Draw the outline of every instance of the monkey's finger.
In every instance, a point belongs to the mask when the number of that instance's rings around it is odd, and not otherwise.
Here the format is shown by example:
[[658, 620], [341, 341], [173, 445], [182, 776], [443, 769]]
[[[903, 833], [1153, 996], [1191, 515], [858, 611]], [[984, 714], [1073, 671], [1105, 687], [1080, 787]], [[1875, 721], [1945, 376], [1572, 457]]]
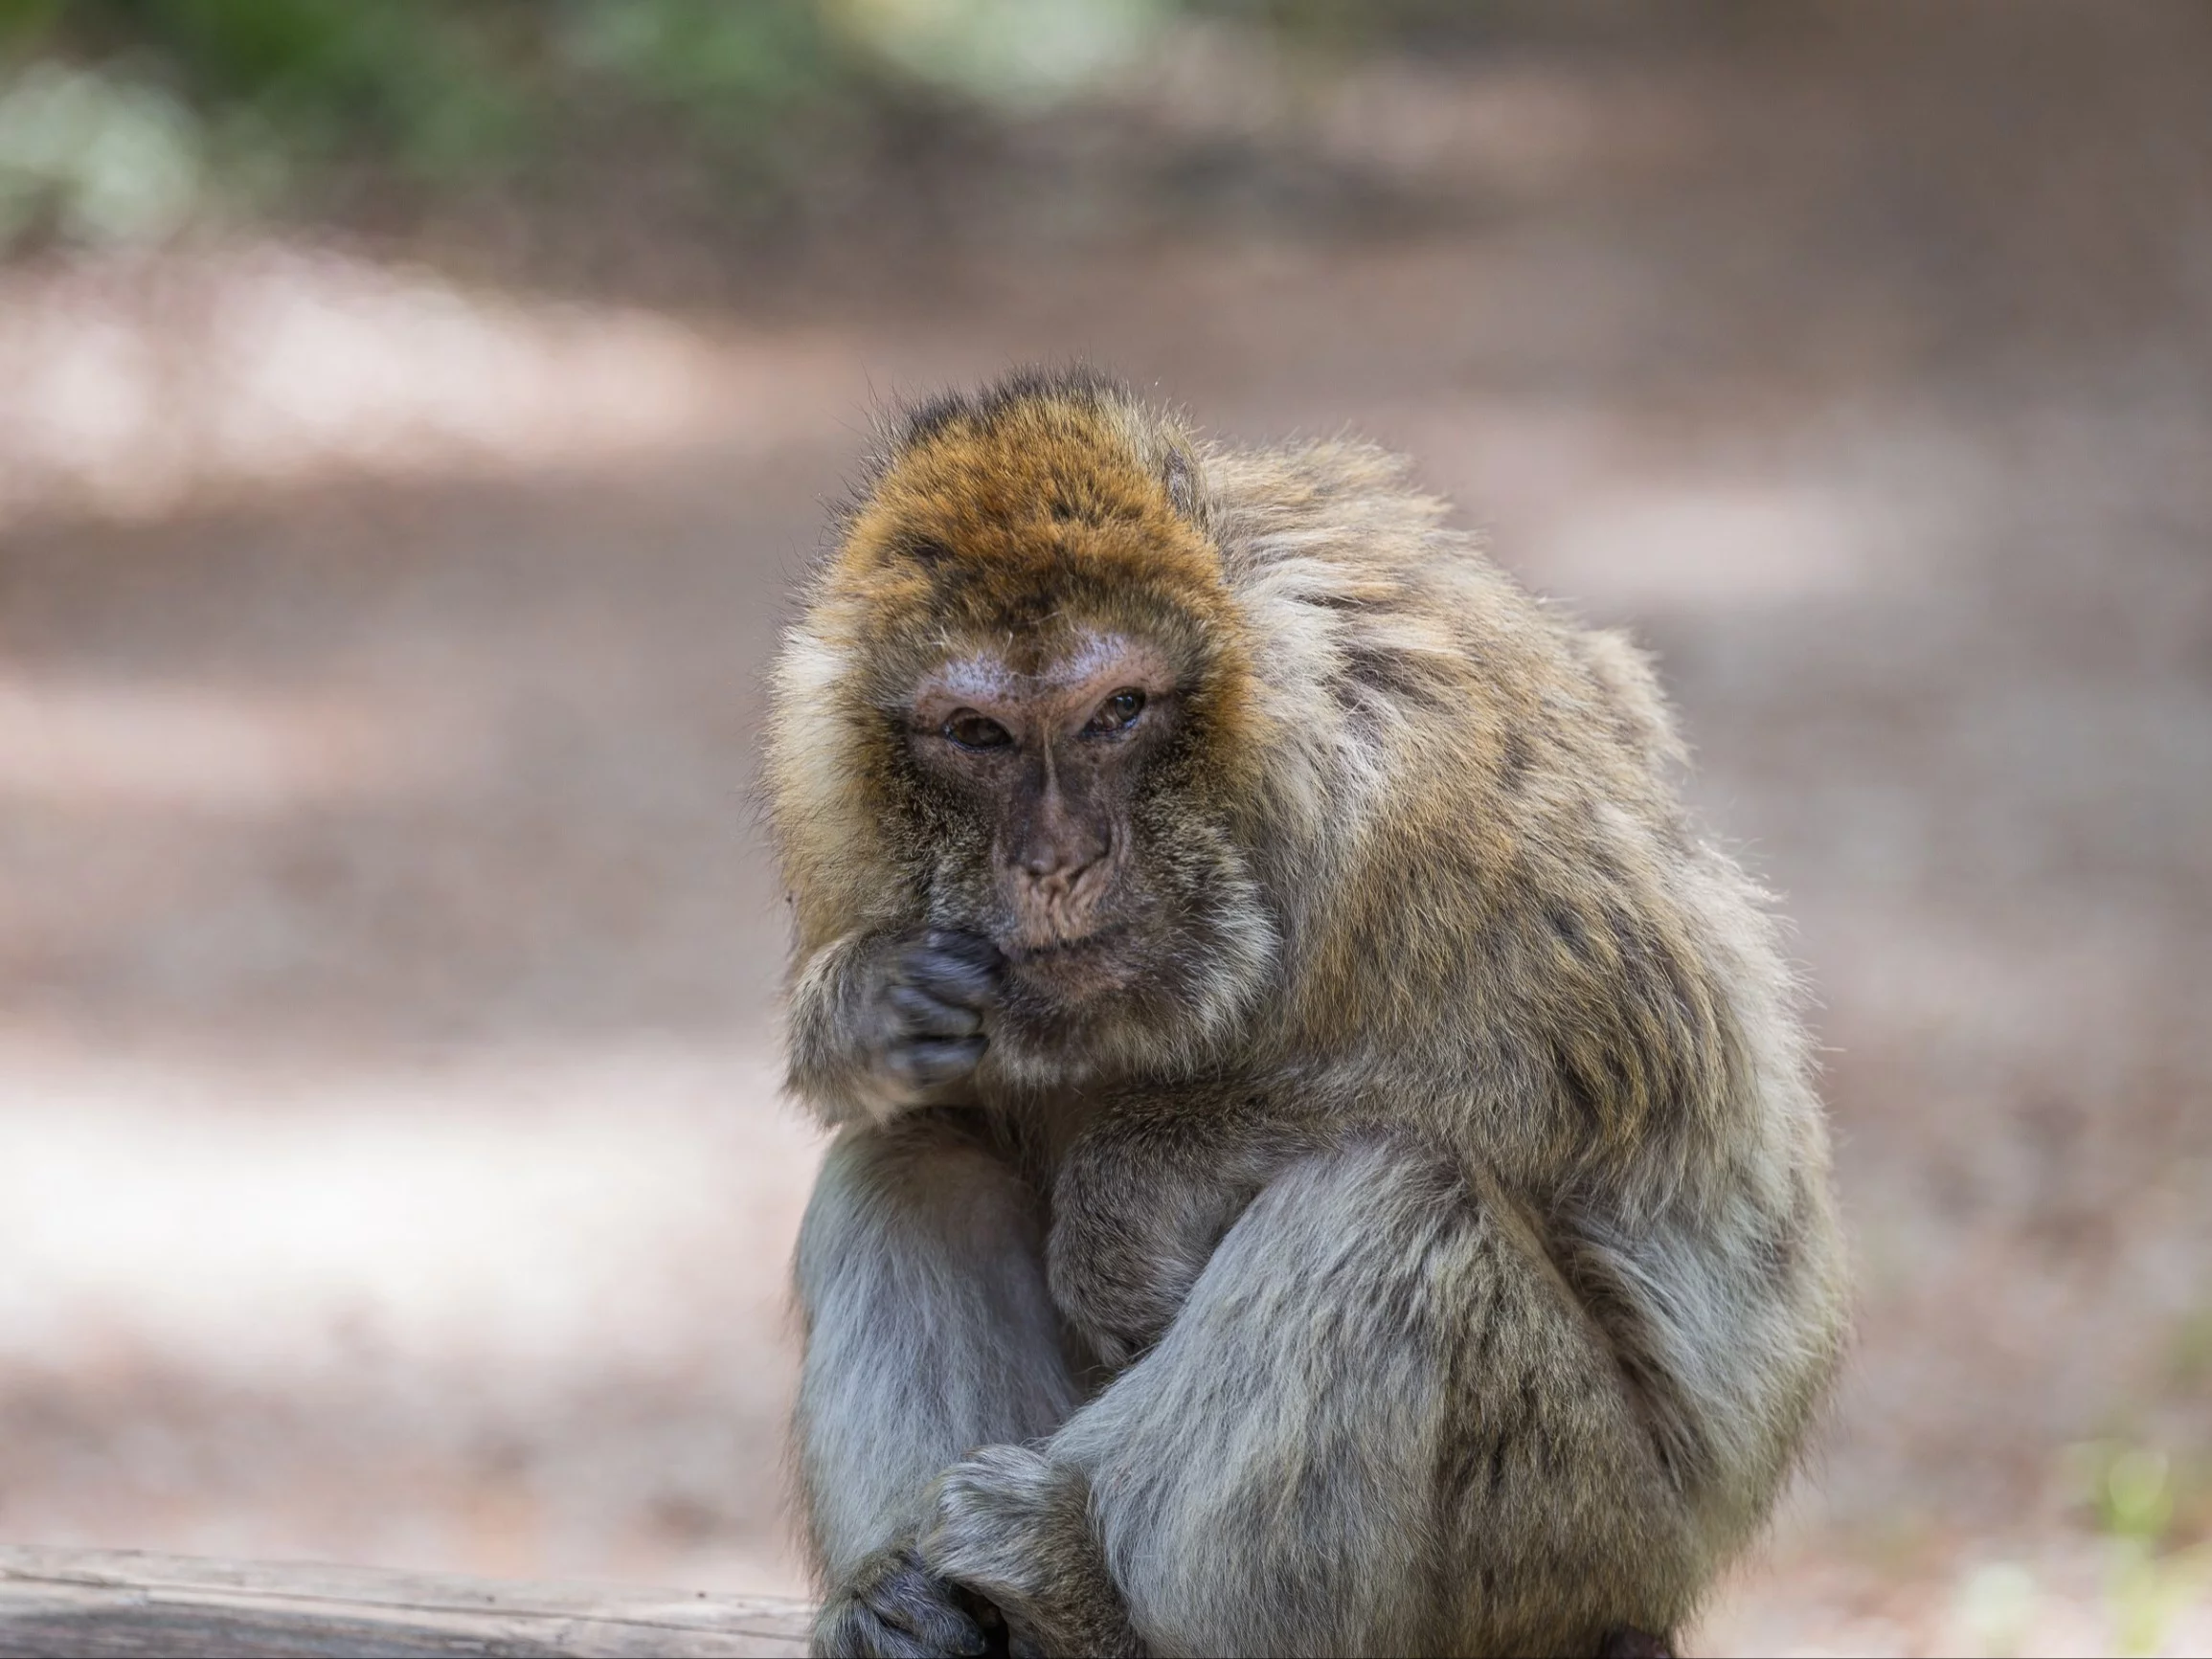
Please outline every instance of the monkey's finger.
[[889, 1058], [892, 1069], [923, 1087], [955, 1080], [973, 1071], [984, 1050], [986, 1041], [979, 1036], [946, 1041], [920, 1040], [894, 1045]]
[[955, 930], [931, 930], [924, 937], [923, 943], [927, 949], [961, 962], [988, 975], [995, 976], [1003, 973], [1005, 966], [1005, 956], [991, 940], [982, 934]]
[[870, 1610], [886, 1625], [920, 1643], [924, 1651], [939, 1654], [980, 1655], [986, 1650], [987, 1643], [982, 1627], [952, 1600], [946, 1587], [919, 1569], [897, 1575], [875, 1586], [869, 1598]]
[[973, 1009], [945, 1002], [914, 986], [895, 983], [890, 990], [889, 1000], [899, 1015], [905, 1031], [916, 1036], [950, 1038], [972, 1036], [981, 1029], [981, 1016]]
[[982, 934], [962, 930], [932, 929], [925, 933], [923, 943], [929, 948], [969, 960], [979, 967], [992, 971], [1003, 967], [1004, 959], [998, 947]]
[[886, 1622], [873, 1607], [859, 1600], [850, 1600], [817, 1627], [813, 1649], [827, 1659], [931, 1659], [949, 1652], [981, 1652], [982, 1648], [956, 1648], [949, 1645], [937, 1645]]
[[934, 933], [922, 945], [909, 949], [902, 956], [900, 979], [924, 989], [940, 999], [977, 1006], [986, 1003], [996, 996], [1004, 959], [989, 942], [971, 935]]

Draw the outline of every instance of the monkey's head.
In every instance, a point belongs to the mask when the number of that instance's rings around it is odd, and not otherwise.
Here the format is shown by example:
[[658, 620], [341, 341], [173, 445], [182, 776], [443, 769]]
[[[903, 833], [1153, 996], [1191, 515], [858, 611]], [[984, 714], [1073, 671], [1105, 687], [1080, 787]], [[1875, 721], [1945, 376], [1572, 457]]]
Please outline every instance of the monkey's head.
[[953, 928], [989, 938], [1008, 964], [985, 1064], [1012, 1083], [1050, 1083], [1183, 1057], [1194, 1065], [1234, 1027], [1266, 984], [1276, 937], [1244, 848], [1260, 735], [1246, 633], [1205, 524], [1197, 457], [1185, 436], [1105, 383], [1073, 375], [1015, 377], [976, 399], [944, 399], [908, 415], [856, 504], [779, 665], [770, 759], [776, 815], [804, 953], [860, 929]]

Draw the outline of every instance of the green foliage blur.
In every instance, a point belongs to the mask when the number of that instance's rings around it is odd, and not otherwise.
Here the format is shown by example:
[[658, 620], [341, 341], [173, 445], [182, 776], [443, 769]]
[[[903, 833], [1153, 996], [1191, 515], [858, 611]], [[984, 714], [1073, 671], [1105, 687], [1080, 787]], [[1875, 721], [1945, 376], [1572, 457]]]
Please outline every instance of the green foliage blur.
[[532, 183], [622, 142], [714, 171], [737, 201], [793, 189], [796, 168], [827, 148], [863, 144], [927, 112], [1041, 109], [1133, 61], [1190, 0], [0, 0], [0, 253], [27, 244], [155, 241], [214, 212], [264, 210], [348, 178], [422, 191]]

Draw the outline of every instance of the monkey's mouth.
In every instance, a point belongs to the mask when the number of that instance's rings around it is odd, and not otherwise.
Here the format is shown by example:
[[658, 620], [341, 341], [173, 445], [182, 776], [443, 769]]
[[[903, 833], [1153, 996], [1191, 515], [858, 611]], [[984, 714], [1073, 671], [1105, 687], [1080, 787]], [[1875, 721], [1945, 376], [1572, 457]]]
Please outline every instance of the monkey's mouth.
[[1071, 1009], [1126, 990], [1135, 980], [1137, 960], [1143, 953], [1129, 949], [1138, 932], [1133, 925], [1123, 922], [1098, 928], [1081, 935], [1039, 944], [1017, 944], [1004, 950], [1010, 975], [1056, 1006]]
[[1111, 924], [1092, 930], [1078, 937], [1055, 940], [1041, 944], [1001, 944], [1002, 953], [1015, 968], [1039, 968], [1049, 971], [1056, 965], [1093, 959], [1102, 951], [1118, 943], [1131, 931], [1128, 924]]

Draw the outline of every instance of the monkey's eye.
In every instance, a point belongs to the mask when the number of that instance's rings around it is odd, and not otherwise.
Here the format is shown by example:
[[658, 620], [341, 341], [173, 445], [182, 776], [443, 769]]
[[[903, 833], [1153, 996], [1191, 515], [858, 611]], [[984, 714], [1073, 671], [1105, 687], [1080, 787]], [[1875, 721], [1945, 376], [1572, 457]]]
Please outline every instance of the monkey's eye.
[[988, 751], [1005, 747], [1013, 741], [1005, 729], [998, 723], [973, 710], [959, 710], [950, 717], [942, 729], [942, 735], [959, 747], [973, 751]]
[[1135, 688], [1123, 688], [1108, 697], [1084, 729], [1087, 735], [1109, 735], [1125, 730], [1134, 724], [1145, 705], [1144, 693]]

